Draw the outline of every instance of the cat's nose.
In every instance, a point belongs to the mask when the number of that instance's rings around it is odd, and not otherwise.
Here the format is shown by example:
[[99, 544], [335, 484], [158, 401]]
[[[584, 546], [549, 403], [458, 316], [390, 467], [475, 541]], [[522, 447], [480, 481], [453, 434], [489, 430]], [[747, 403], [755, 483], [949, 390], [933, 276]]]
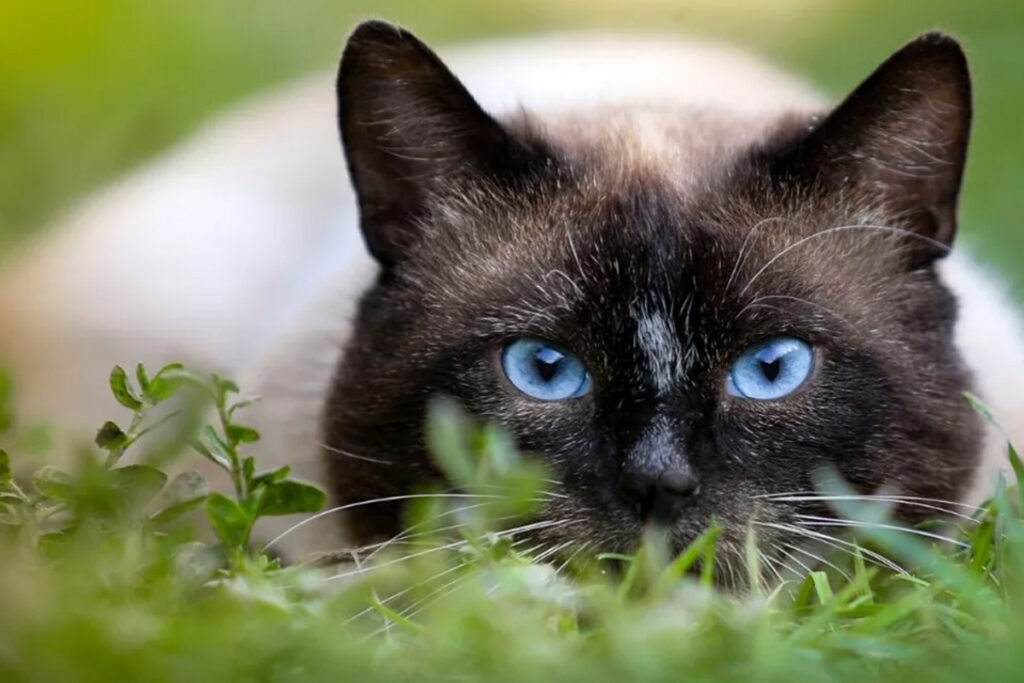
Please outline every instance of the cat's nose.
[[686, 501], [694, 496], [699, 491], [699, 481], [695, 473], [689, 468], [673, 468], [658, 472], [629, 470], [623, 473], [621, 484], [624, 496], [641, 519], [663, 524], [669, 524], [675, 521]]

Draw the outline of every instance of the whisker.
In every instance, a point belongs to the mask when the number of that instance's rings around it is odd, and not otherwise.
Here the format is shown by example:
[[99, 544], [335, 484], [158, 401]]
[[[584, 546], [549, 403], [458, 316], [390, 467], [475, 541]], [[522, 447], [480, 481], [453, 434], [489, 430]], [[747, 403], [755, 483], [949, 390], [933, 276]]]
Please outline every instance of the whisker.
[[355, 502], [327, 509], [304, 519], [284, 531], [263, 546], [262, 551], [265, 551], [287, 535], [312, 522], [332, 514], [364, 506], [381, 503], [415, 499], [432, 498], [459, 499], [502, 499], [502, 496], [496, 495], [457, 493], [434, 493], [432, 494], [406, 494]]
[[953, 544], [963, 548], [970, 548], [969, 544], [943, 535], [903, 526], [876, 522], [867, 522], [856, 520], [839, 519], [797, 514], [796, 518], [810, 522], [816, 525], [855, 528], [873, 528], [904, 532], [923, 537]]
[[976, 511], [984, 510], [983, 507], [961, 502], [935, 498], [915, 496], [907, 496], [894, 493], [866, 494], [822, 494], [818, 492], [792, 491], [794, 492], [784, 492], [761, 494], [752, 496], [757, 499], [784, 499], [791, 498], [796, 501], [803, 500], [833, 499], [837, 500], [882, 499], [892, 499], [900, 501], [918, 501], [953, 506]]
[[[429, 529], [425, 531], [413, 534], [409, 533], [424, 526], [437, 519], [446, 516], [486, 505], [483, 503], [463, 508], [456, 508], [445, 512], [432, 519], [413, 525], [391, 538], [378, 544], [373, 544], [364, 548], [377, 547], [366, 557], [366, 561], [370, 561], [378, 554], [394, 543], [402, 543], [408, 539], [458, 529], [466, 526], [467, 522], [462, 522], [435, 529]], [[516, 516], [510, 515], [492, 521], [498, 522], [516, 518]]]
[[909, 575], [909, 573], [899, 565], [887, 557], [879, 553], [863, 547], [855, 543], [804, 527], [787, 524], [753, 521], [754, 524], [799, 535], [818, 540], [829, 546], [849, 553], [855, 556], [857, 551], [877, 564], [902, 575]]
[[[454, 592], [455, 586], [465, 579], [460, 576], [446, 583], [412, 604], [405, 611], [400, 614], [404, 619], [411, 619], [452, 592]], [[370, 637], [376, 636], [387, 630], [387, 624], [385, 626], [371, 634]], [[540, 544], [524, 551], [528, 554], [537, 548], [541, 547], [545, 544]], [[524, 539], [512, 544], [515, 546], [524, 543], [528, 539]], [[487, 593], [489, 596], [497, 586], [493, 586]], [[469, 563], [463, 563], [462, 567]]]
[[[329, 581], [342, 579], [372, 571], [403, 562], [435, 552], [468, 546], [469, 542], [464, 540], [454, 542], [434, 547], [421, 551], [403, 556], [387, 562], [336, 574], [325, 579]], [[521, 526], [511, 530], [496, 532], [498, 537], [510, 537], [531, 531], [558, 526], [564, 526], [577, 520], [570, 519], [538, 522]]]
[[390, 465], [394, 464], [392, 462], [354, 453], [339, 448], [322, 442], [317, 442], [317, 445], [330, 453], [339, 455], [353, 459], [377, 464]]
[[765, 263], [751, 278], [739, 293], [738, 298], [742, 298], [743, 295], [768, 268], [787, 253], [813, 239], [845, 231], [856, 230], [875, 230], [918, 239], [927, 242], [944, 252], [949, 252], [949, 246], [926, 236], [893, 226], [864, 224], [831, 227], [814, 233], [800, 239], [783, 249]]
[[974, 506], [947, 501], [882, 494], [870, 494], [868, 495], [782, 495], [770, 498], [766, 496], [762, 498], [774, 502], [807, 502], [852, 501], [883, 502], [923, 509], [930, 509], [969, 521], [976, 522], [975, 518], [966, 514], [945, 508], [941, 505], [956, 505], [965, 509], [982, 510]]
[[[470, 561], [465, 561], [446, 569], [426, 579], [407, 587], [402, 590], [378, 601], [382, 604], [386, 604], [418, 588], [428, 584], [446, 575], [470, 565]], [[372, 606], [366, 608], [344, 621], [341, 625], [346, 625], [359, 618], [376, 610]]]
[[555, 571], [555, 577], [559, 576], [571, 563], [573, 559], [592, 545], [592, 542], [587, 541], [581, 545], [572, 553], [565, 560]]
[[785, 580], [775, 565], [775, 561], [766, 553], [758, 549], [757, 553], [763, 566], [768, 570], [772, 572], [781, 584], [785, 583]]
[[785, 547], [809, 557], [822, 565], [828, 566], [834, 569], [838, 572], [848, 581], [852, 581], [852, 577], [847, 572], [837, 565], [823, 557], [809, 551], [794, 544], [787, 544]]
[[533, 562], [541, 562], [550, 556], [554, 555], [572, 545], [575, 541], [568, 541], [550, 548], [543, 553], [533, 558]]
[[728, 291], [737, 276], [740, 267], [745, 261], [748, 244], [756, 232], [763, 226], [772, 222], [788, 220], [785, 216], [775, 216], [760, 220], [749, 229], [742, 243], [735, 262], [729, 277], [724, 287], [724, 291]]
[[[785, 546], [787, 547], [780, 551], [788, 558], [800, 566], [804, 571], [804, 576], [811, 574], [814, 571], [808, 565], [794, 555], [791, 551], [797, 549], [792, 546]], [[800, 572], [794, 572], [799, 576]]]
[[734, 320], [739, 319], [749, 308], [763, 306], [780, 310], [785, 310], [780, 308], [775, 307], [762, 303], [767, 300], [774, 300], [779, 299], [800, 302], [821, 310], [850, 327], [854, 327], [853, 323], [824, 305], [795, 296], [774, 294], [776, 295], [766, 295], [760, 296], [744, 306], [734, 317]]

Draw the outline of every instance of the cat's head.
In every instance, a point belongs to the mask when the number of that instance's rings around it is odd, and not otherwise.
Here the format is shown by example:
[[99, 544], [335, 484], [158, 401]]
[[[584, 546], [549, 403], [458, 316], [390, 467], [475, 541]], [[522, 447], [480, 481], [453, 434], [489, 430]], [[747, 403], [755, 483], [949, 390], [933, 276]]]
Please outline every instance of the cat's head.
[[[680, 546], [718, 519], [726, 528], [722, 550], [742, 558], [744, 537], [752, 524], [767, 553], [780, 552], [798, 528], [818, 529], [809, 516], [829, 515], [824, 504], [775, 494], [813, 492], [815, 473], [831, 467], [861, 491], [951, 500], [969, 484], [979, 451], [980, 427], [960, 396], [970, 380], [953, 343], [956, 303], [933, 269], [952, 243], [971, 112], [967, 62], [954, 39], [930, 33], [898, 51], [830, 113], [789, 115], [765, 124], [753, 140], [743, 125], [684, 111], [614, 111], [540, 120], [523, 111], [500, 123], [483, 111], [438, 58], [412, 35], [386, 24], [359, 26], [346, 48], [338, 79], [341, 131], [368, 247], [383, 268], [364, 300], [327, 402], [323, 426], [338, 497], [344, 502], [405, 494], [439, 475], [422, 446], [425, 405], [438, 393], [454, 397], [474, 413], [506, 426], [522, 448], [544, 460], [560, 483], [541, 514], [564, 522], [543, 532], [549, 541], [587, 541], [600, 550], [629, 550], [652, 519], [667, 525]], [[357, 508], [351, 522], [358, 539], [393, 534], [400, 523], [399, 504]]]

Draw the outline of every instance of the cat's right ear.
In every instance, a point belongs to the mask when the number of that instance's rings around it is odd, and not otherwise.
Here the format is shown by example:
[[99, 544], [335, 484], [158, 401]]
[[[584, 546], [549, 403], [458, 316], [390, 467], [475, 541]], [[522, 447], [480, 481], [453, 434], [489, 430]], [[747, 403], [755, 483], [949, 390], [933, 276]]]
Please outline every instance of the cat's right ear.
[[385, 267], [398, 263], [419, 238], [419, 225], [429, 209], [431, 199], [442, 195], [469, 177], [497, 178], [517, 172], [530, 163], [532, 149], [514, 137], [480, 107], [466, 89], [430, 49], [409, 32], [384, 22], [370, 21], [359, 25], [350, 37], [343, 54], [337, 80], [339, 124], [349, 170], [358, 199], [362, 231], [371, 254]]

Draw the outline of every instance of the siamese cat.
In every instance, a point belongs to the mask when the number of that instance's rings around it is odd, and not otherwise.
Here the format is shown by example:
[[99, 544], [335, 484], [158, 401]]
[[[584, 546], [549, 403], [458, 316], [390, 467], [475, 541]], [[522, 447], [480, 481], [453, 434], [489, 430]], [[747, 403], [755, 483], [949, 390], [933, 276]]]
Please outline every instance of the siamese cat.
[[[1005, 439], [983, 423], [962, 398], [965, 390], [979, 393], [1011, 434], [1024, 437], [1024, 331], [997, 281], [953, 247], [971, 117], [970, 81], [965, 56], [954, 38], [932, 32], [899, 49], [837, 105], [830, 105], [803, 83], [728, 48], [664, 39], [558, 36], [495, 43], [452, 51], [448, 66], [409, 32], [375, 20], [357, 27], [344, 50], [335, 90], [320, 76], [257, 101], [218, 121], [192, 141], [74, 211], [61, 226], [9, 263], [0, 290], [0, 358], [15, 369], [24, 412], [82, 429], [102, 423], [110, 403], [97, 398], [112, 364], [178, 360], [227, 373], [263, 397], [248, 417], [264, 434], [257, 457], [265, 465], [284, 463], [330, 489], [335, 506], [400, 496], [441, 478], [423, 447], [424, 414], [431, 397], [446, 395], [508, 430], [522, 449], [545, 462], [558, 486], [537, 514], [561, 522], [536, 533], [546, 542], [585, 542], [603, 551], [629, 551], [650, 522], [663, 525], [680, 548], [717, 518], [725, 527], [720, 551], [741, 562], [746, 531], [753, 527], [769, 561], [812, 533], [828, 533], [829, 507], [813, 497], [815, 472], [831, 467], [863, 494], [886, 493], [909, 522], [984, 499], [1003, 461]], [[310, 523], [283, 538], [278, 547], [293, 556], [386, 538], [400, 532], [402, 505], [398, 501], [363, 505]]]

